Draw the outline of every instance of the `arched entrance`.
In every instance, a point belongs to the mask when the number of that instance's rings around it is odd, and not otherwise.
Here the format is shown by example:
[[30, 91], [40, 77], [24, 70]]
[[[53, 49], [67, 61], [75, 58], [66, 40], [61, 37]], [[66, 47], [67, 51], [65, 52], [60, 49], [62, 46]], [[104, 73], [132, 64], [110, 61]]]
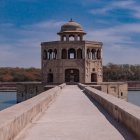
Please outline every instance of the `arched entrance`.
[[92, 73], [91, 76], [91, 82], [97, 82], [97, 74], [96, 73]]
[[47, 82], [50, 83], [54, 82], [53, 81], [53, 75], [54, 74], [50, 73], [49, 72]]
[[65, 72], [65, 82], [79, 82], [79, 70], [77, 69], [66, 69]]

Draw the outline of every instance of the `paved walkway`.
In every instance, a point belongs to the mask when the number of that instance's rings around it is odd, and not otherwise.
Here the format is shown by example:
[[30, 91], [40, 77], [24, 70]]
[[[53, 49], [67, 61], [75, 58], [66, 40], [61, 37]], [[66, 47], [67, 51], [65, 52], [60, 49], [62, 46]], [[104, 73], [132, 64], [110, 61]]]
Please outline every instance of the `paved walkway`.
[[38, 119], [34, 120], [30, 126], [29, 126], [24, 130], [20, 134], [16, 139], [17, 140], [134, 140], [132, 137], [126, 130], [119, 126], [117, 122], [116, 122], [96, 104], [91, 102], [76, 85], [70, 85], [65, 87], [62, 91], [62, 92], [53, 103]]

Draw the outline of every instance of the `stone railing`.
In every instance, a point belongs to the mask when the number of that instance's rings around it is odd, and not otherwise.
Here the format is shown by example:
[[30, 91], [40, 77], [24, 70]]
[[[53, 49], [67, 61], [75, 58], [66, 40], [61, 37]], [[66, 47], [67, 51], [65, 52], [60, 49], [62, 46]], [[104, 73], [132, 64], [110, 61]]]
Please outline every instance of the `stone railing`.
[[127, 96], [128, 98], [128, 86], [126, 82], [100, 82], [96, 83], [98, 82], [95, 82], [91, 83], [87, 83], [84, 85], [91, 87], [95, 88], [95, 89], [103, 91], [103, 92], [114, 96], [118, 98], [120, 98], [127, 101], [128, 100]]
[[16, 91], [16, 82], [0, 82], [0, 91]]
[[126, 82], [128, 83], [128, 90], [132, 91], [130, 90], [134, 91], [136, 90], [140, 91], [140, 81], [130, 81]]
[[12, 140], [24, 127], [32, 121], [35, 117], [48, 108], [50, 104], [54, 99], [61, 91], [61, 89], [66, 85], [64, 84], [57, 86], [56, 87], [42, 93], [37, 96], [34, 97], [28, 100], [13, 106], [2, 111], [0, 111], [0, 140]]
[[112, 96], [107, 94], [103, 92], [90, 87], [86, 86], [82, 84], [78, 84], [80, 88], [84, 90], [84, 92], [91, 96], [94, 100], [100, 104], [105, 110], [119, 122], [121, 123], [134, 134], [140, 139], [140, 107], [138, 107], [132, 104], [125, 101]]

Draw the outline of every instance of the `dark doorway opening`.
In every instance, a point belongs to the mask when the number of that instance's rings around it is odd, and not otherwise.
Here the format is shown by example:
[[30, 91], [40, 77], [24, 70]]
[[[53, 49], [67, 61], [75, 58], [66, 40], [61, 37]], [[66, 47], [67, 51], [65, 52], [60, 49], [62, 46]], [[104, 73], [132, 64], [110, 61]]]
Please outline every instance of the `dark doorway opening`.
[[77, 59], [82, 59], [82, 49], [78, 49], [77, 52]]
[[97, 82], [97, 74], [96, 73], [92, 73], [91, 76], [91, 82]]
[[54, 74], [50, 73], [49, 72], [47, 82], [50, 83], [54, 82], [53, 81], [53, 75]]
[[65, 72], [65, 82], [79, 82], [79, 70], [77, 69], [66, 69]]
[[68, 50], [64, 49], [62, 51], [62, 59], [67, 59], [67, 51]]

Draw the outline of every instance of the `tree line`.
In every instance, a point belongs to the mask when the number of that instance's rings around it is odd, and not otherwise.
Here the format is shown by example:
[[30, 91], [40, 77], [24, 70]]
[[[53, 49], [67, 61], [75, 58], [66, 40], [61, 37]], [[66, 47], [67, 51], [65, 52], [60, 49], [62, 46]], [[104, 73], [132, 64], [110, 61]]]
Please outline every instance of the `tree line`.
[[103, 66], [103, 77], [104, 81], [140, 81], [140, 65], [135, 65], [123, 64], [119, 65], [117, 64], [109, 63], [105, 66]]
[[15, 67], [17, 68], [2, 67], [4, 68], [0, 68], [0, 82], [17, 82], [32, 81], [41, 81], [41, 73], [40, 69], [36, 68], [21, 68]]
[[[140, 81], [140, 65], [134, 65], [124, 64], [120, 65], [111, 63], [109, 63], [105, 66], [103, 66], [103, 80], [106, 81], [110, 82], [113, 81]], [[13, 68], [7, 67], [4, 67], [0, 68], [0, 82], [16, 82], [33, 81], [41, 81], [41, 70], [38, 68], [17, 68], [19, 67]]]

